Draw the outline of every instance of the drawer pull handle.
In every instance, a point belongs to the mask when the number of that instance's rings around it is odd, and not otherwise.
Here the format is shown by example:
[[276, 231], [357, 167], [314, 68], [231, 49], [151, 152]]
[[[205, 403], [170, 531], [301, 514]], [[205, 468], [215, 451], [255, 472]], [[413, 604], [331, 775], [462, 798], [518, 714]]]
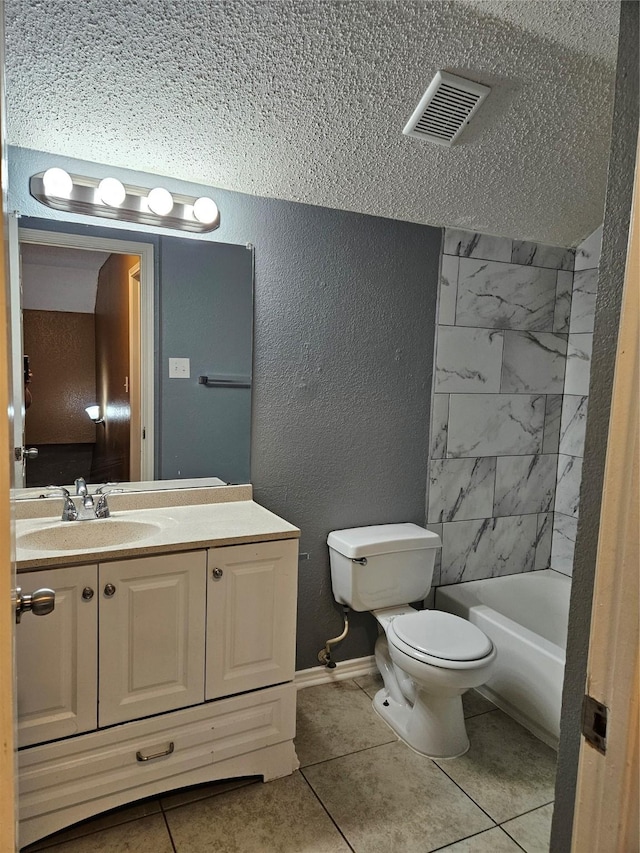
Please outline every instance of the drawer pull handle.
[[174, 742], [170, 742], [170, 743], [167, 749], [160, 752], [145, 756], [141, 751], [136, 751], [136, 759], [140, 762], [144, 762], [152, 760], [172, 754], [174, 751]]

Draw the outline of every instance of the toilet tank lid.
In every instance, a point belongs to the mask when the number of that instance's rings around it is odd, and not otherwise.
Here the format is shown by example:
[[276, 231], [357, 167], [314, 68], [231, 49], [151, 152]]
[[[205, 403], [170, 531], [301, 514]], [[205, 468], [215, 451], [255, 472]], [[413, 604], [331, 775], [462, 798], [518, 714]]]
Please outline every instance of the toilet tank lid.
[[435, 548], [441, 546], [440, 536], [413, 523], [396, 523], [346, 529], [330, 532], [326, 541], [330, 548], [351, 559], [397, 552]]

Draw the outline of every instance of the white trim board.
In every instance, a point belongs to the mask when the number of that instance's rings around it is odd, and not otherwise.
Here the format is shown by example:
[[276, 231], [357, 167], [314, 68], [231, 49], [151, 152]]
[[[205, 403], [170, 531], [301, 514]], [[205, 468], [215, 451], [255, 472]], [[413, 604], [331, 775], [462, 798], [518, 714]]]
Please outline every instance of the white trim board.
[[365, 657], [336, 662], [336, 667], [332, 669], [325, 666], [318, 666], [307, 669], [296, 671], [294, 679], [295, 686], [299, 689], [322, 684], [335, 682], [378, 673], [374, 655]]

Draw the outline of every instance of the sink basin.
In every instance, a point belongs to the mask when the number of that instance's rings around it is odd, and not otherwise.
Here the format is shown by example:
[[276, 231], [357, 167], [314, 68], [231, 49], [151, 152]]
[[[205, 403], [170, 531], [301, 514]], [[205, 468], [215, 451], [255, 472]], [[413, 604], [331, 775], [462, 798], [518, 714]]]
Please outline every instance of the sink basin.
[[86, 550], [126, 544], [148, 538], [158, 533], [162, 529], [162, 524], [144, 521], [113, 519], [102, 519], [98, 520], [66, 522], [59, 523], [23, 533], [17, 537], [17, 547], [27, 550], [61, 551]]

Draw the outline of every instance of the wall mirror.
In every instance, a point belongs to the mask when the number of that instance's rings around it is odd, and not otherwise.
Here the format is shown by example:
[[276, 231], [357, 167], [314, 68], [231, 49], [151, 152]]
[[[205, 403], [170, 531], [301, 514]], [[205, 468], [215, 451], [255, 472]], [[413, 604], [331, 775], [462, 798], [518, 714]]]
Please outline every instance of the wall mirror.
[[21, 296], [12, 296], [14, 381], [18, 391], [16, 403], [16, 445], [27, 449], [16, 468], [16, 484], [27, 488], [15, 496], [30, 496], [53, 483], [67, 485], [80, 476], [93, 483], [117, 481], [144, 488], [146, 482], [206, 478], [207, 484], [250, 482], [250, 454], [253, 309], [253, 247], [109, 228], [72, 225], [59, 221], [22, 218], [14, 236], [12, 275], [20, 268]]

